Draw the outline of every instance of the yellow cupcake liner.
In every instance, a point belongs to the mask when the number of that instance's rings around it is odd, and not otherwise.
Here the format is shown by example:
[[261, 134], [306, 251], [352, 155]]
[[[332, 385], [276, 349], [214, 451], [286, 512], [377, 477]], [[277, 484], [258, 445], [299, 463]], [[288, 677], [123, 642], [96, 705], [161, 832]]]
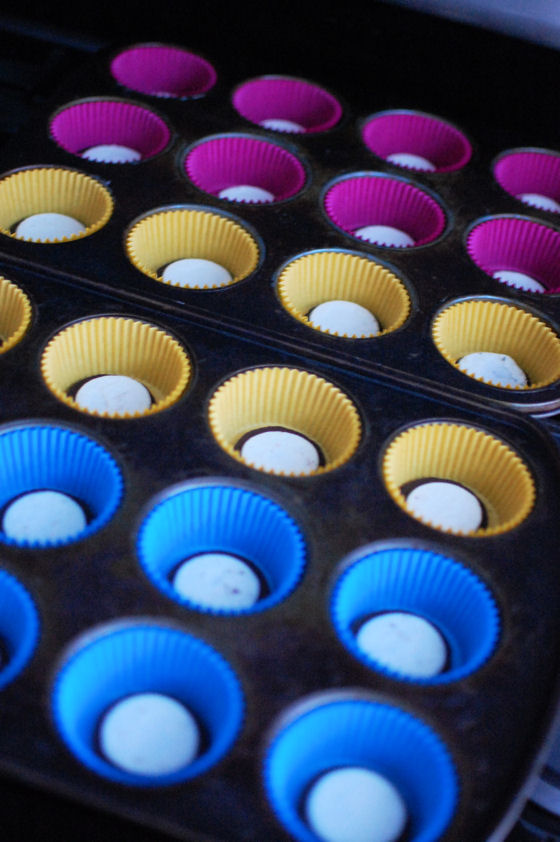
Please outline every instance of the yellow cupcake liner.
[[[175, 286], [179, 284], [163, 280], [161, 273], [163, 268], [173, 261], [185, 258], [196, 258], [210, 260], [222, 266], [230, 272], [232, 280], [222, 286], [229, 286], [242, 280], [254, 271], [258, 264], [260, 253], [258, 243], [244, 227], [229, 217], [203, 210], [181, 208], [160, 211], [145, 216], [133, 225], [127, 235], [125, 247], [128, 258], [142, 273], [158, 281]], [[218, 288], [194, 285], [188, 288], [201, 289]]]
[[[360, 440], [361, 424], [357, 410], [347, 396], [331, 383], [307, 371], [281, 367], [251, 369], [236, 375], [219, 387], [211, 399], [209, 407], [209, 421], [212, 432], [218, 443], [232, 458], [261, 470], [241, 457], [236, 445], [245, 435], [269, 427], [283, 427], [307, 437], [321, 449], [326, 463], [312, 473], [316, 475], [335, 469], [350, 459]], [[281, 475], [282, 472], [264, 471]]]
[[[96, 179], [79, 171], [46, 166], [21, 170], [9, 174], [0, 179], [0, 231], [5, 235], [30, 242], [39, 242], [43, 244], [71, 241], [89, 236], [104, 226], [110, 217], [113, 209], [113, 200], [109, 191]], [[18, 237], [11, 229], [23, 219], [35, 214], [48, 212], [65, 214], [76, 219], [85, 226], [85, 231], [66, 237], [40, 240]]]
[[547, 386], [560, 378], [560, 338], [543, 320], [518, 306], [486, 300], [469, 300], [455, 303], [441, 312], [434, 321], [432, 328], [432, 338], [439, 351], [448, 362], [459, 370], [458, 361], [465, 355], [473, 352], [486, 351], [510, 355], [528, 376], [529, 385], [518, 387], [505, 386], [462, 372], [466, 376], [501, 388], [528, 390]]
[[0, 337], [2, 341], [0, 347], [0, 354], [9, 350], [20, 341], [30, 325], [32, 310], [30, 301], [26, 294], [15, 284], [5, 278], [0, 277]]
[[[486, 432], [465, 425], [443, 422], [434, 422], [411, 427], [400, 434], [390, 443], [383, 456], [382, 471], [385, 484], [393, 500], [411, 516], [441, 531], [478, 537], [484, 537], [501, 534], [518, 526], [528, 515], [534, 505], [535, 487], [531, 474], [521, 458], [504, 442]], [[441, 528], [419, 518], [409, 509], [401, 489], [404, 484], [421, 478], [449, 480], [460, 484], [474, 493], [486, 509], [487, 526], [468, 533]]]
[[397, 330], [406, 320], [410, 311], [411, 303], [407, 289], [400, 279], [387, 269], [371, 260], [357, 255], [338, 251], [324, 251], [304, 255], [289, 263], [280, 273], [277, 286], [279, 298], [287, 311], [295, 318], [315, 330], [347, 338], [369, 338], [320, 329], [310, 321], [307, 314], [319, 304], [333, 300], [346, 300], [363, 306], [375, 316], [381, 327], [378, 336]]
[[[167, 333], [153, 325], [123, 317], [96, 317], [75, 323], [64, 329], [50, 340], [43, 353], [41, 363], [42, 374], [51, 392], [66, 405], [85, 413], [104, 417], [119, 418], [142, 417], [156, 413], [170, 406], [177, 401], [184, 391], [190, 378], [191, 366], [188, 356], [179, 343]], [[92, 377], [106, 374], [128, 376], [142, 383], [150, 392], [155, 401], [150, 408], [142, 412], [120, 414], [91, 412], [79, 405], [68, 393], [75, 384]]]

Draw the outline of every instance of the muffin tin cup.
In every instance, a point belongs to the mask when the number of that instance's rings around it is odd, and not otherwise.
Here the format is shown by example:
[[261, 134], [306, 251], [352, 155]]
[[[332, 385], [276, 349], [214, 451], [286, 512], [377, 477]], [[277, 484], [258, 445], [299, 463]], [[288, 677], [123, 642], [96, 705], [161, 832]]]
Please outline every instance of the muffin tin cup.
[[37, 610], [29, 593], [17, 579], [6, 571], [0, 570], [0, 639], [2, 643], [6, 660], [0, 663], [0, 690], [13, 681], [23, 670], [31, 658], [38, 642], [39, 634], [39, 620]]
[[[191, 365], [188, 355], [175, 339], [159, 328], [148, 323], [116, 316], [99, 316], [74, 323], [55, 335], [46, 346], [41, 359], [41, 372], [51, 392], [66, 405], [83, 412], [104, 417], [121, 418], [143, 417], [160, 411], [174, 404], [186, 389], [191, 373]], [[148, 389], [155, 402], [143, 412], [123, 413], [98, 412], [84, 408], [68, 393], [71, 388], [82, 381], [101, 375], [123, 375], [135, 379]]]
[[31, 303], [27, 295], [15, 284], [5, 278], [0, 277], [0, 354], [7, 352], [17, 344], [24, 336], [30, 325], [32, 312]]
[[382, 473], [386, 487], [395, 503], [413, 517], [420, 520], [408, 506], [401, 489], [404, 484], [417, 480], [436, 479], [458, 483], [474, 493], [486, 510], [488, 525], [466, 533], [456, 529], [445, 529], [435, 526], [429, 521], [424, 521], [428, 526], [455, 534], [477, 537], [485, 537], [502, 534], [517, 527], [529, 514], [535, 501], [535, 485], [528, 468], [519, 456], [504, 442], [484, 430], [452, 422], [426, 422], [409, 428], [398, 434], [385, 449], [382, 461]]
[[[236, 89], [232, 98], [233, 106], [240, 115], [254, 124], [261, 125], [268, 120], [276, 120], [287, 121], [301, 127], [301, 131], [307, 133], [321, 132], [331, 128], [338, 123], [342, 114], [342, 107], [334, 96], [319, 86], [308, 81], [284, 76], [268, 75], [245, 82]], [[299, 129], [281, 128], [275, 130], [291, 132]]]
[[298, 842], [318, 842], [318, 838], [304, 819], [302, 804], [309, 787], [321, 775], [334, 769], [347, 766], [365, 767], [386, 777], [398, 790], [407, 806], [409, 821], [408, 837], [413, 842], [433, 842], [441, 837], [452, 818], [458, 797], [458, 784], [453, 764], [447, 749], [441, 740], [425, 723], [401, 709], [345, 691], [346, 698], [319, 697], [313, 706], [298, 715], [296, 707], [291, 713], [291, 722], [279, 724], [264, 758], [264, 780], [268, 797], [281, 823]]
[[[92, 638], [77, 641], [61, 666], [55, 679], [51, 699], [52, 713], [57, 730], [68, 747], [77, 759], [95, 773], [111, 781], [134, 786], [164, 786], [191, 779], [205, 773], [229, 751], [240, 730], [244, 707], [243, 695], [237, 677], [225, 659], [210, 645], [180, 629], [152, 621], [124, 620], [116, 627], [104, 627], [91, 633]], [[185, 705], [196, 719], [205, 737], [200, 754], [189, 764], [174, 772], [156, 776], [137, 774], [118, 767], [103, 757], [97, 745], [97, 734], [101, 718], [117, 702], [133, 694], [146, 692], [161, 693]]]
[[[477, 670], [489, 659], [497, 644], [500, 624], [496, 603], [488, 588], [476, 575], [457, 561], [434, 551], [407, 547], [382, 548], [370, 547], [354, 552], [334, 585], [331, 600], [331, 617], [341, 641], [352, 654], [367, 665], [394, 678], [426, 685], [441, 684], [458, 681]], [[444, 638], [449, 652], [448, 665], [442, 673], [429, 678], [413, 677], [369, 656], [358, 646], [355, 631], [358, 624], [371, 616], [393, 611], [404, 612], [418, 616], [432, 624]]]
[[179, 98], [198, 97], [208, 92], [216, 83], [217, 75], [213, 66], [204, 58], [181, 47], [171, 45], [152, 43], [134, 45], [118, 53], [110, 62], [110, 72], [114, 79], [123, 86], [138, 92], [164, 98]]
[[[209, 482], [179, 487], [151, 506], [142, 523], [137, 538], [137, 552], [142, 566], [153, 583], [170, 598], [190, 608], [215, 614], [246, 614], [265, 610], [284, 600], [297, 585], [303, 573], [306, 557], [305, 545], [298, 527], [285, 511], [273, 501], [249, 489], [237, 487], [226, 481]], [[210, 552], [228, 553], [251, 563], [261, 574], [268, 587], [268, 593], [263, 596], [250, 608], [240, 609], [217, 608], [182, 597], [171, 583], [170, 578], [179, 563], [197, 554]]]
[[[163, 279], [162, 270], [171, 262], [187, 258], [194, 258], [212, 261], [228, 270], [231, 276], [231, 281], [218, 286], [227, 286], [238, 282], [249, 276], [258, 266], [261, 254], [261, 250], [256, 236], [242, 223], [231, 217], [213, 210], [190, 207], [173, 207], [154, 210], [133, 223], [127, 233], [125, 247], [128, 258], [139, 271], [155, 280], [175, 286], [180, 284]], [[214, 289], [217, 287], [201, 284], [188, 284], [191, 289]]]
[[[538, 149], [520, 149], [502, 153], [494, 163], [492, 169], [494, 177], [498, 183], [505, 191], [525, 204], [531, 206], [531, 202], [520, 198], [525, 194], [536, 194], [560, 203], [560, 154], [551, 151]], [[557, 214], [559, 209], [541, 208]]]

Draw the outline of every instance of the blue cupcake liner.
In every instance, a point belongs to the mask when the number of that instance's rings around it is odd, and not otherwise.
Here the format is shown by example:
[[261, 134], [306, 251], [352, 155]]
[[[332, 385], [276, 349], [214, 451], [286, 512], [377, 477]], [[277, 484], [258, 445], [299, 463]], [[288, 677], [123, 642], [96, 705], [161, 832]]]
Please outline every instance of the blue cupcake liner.
[[10, 683], [23, 669], [30, 659], [37, 645], [39, 634], [39, 622], [37, 610], [31, 597], [28, 592], [19, 581], [3, 569], [0, 573], [0, 638], [3, 642], [8, 660], [6, 664], [0, 664], [0, 689]]
[[7, 429], [0, 434], [0, 509], [21, 494], [38, 490], [53, 490], [69, 495], [85, 505], [92, 517], [86, 527], [77, 534], [60, 540], [30, 541], [17, 541], [0, 531], [0, 540], [9, 544], [36, 548], [66, 544], [89, 536], [101, 528], [111, 519], [121, 500], [123, 485], [121, 474], [113, 457], [100, 445], [92, 439], [68, 429], [47, 425], [31, 425]]
[[377, 772], [387, 778], [401, 794], [408, 809], [410, 842], [437, 842], [453, 817], [458, 795], [457, 776], [448, 750], [438, 736], [424, 723], [410, 714], [390, 705], [362, 699], [349, 699], [325, 702], [296, 718], [276, 735], [268, 749], [264, 762], [264, 780], [268, 798], [281, 823], [300, 842], [318, 842], [318, 838], [307, 824], [302, 814], [302, 801], [309, 787], [318, 776], [338, 767], [361, 766]]
[[[238, 679], [225, 659], [207, 643], [183, 631], [162, 625], [138, 623], [107, 631], [87, 643], [68, 659], [56, 677], [51, 700], [53, 716], [58, 730], [67, 746], [80, 761], [95, 773], [116, 782], [138, 786], [162, 786], [181, 782], [203, 774], [215, 764], [229, 751], [240, 729], [244, 710], [243, 696]], [[155, 692], [167, 695], [183, 703], [196, 718], [206, 738], [202, 753], [183, 769], [165, 775], [151, 776], [132, 773], [114, 766], [98, 752], [96, 743], [99, 724], [106, 711], [124, 697], [143, 692]]]
[[[331, 617], [339, 637], [348, 650], [366, 665], [397, 679], [425, 684], [442, 684], [456, 681], [472, 673], [484, 664], [495, 649], [500, 631], [499, 613], [494, 598], [484, 583], [471, 571], [455, 560], [428, 550], [408, 548], [394, 548], [365, 552], [345, 570], [335, 584], [331, 599]], [[387, 667], [367, 655], [356, 643], [355, 624], [374, 614], [388, 611], [402, 611], [418, 615], [433, 624], [445, 638], [449, 649], [450, 663], [447, 670], [430, 678], [416, 678]]]
[[[141, 564], [151, 581], [167, 596], [175, 601], [197, 610], [215, 614], [247, 614], [265, 610], [285, 599], [294, 589], [302, 576], [305, 564], [305, 544], [298, 527], [283, 509], [271, 500], [250, 490], [222, 483], [184, 487], [157, 503], [146, 516], [140, 528], [137, 541], [137, 551]], [[250, 607], [242, 609], [217, 609], [184, 598], [174, 589], [169, 577], [180, 562], [194, 555], [208, 552], [229, 553], [249, 562], [259, 571], [268, 586], [269, 593]]]

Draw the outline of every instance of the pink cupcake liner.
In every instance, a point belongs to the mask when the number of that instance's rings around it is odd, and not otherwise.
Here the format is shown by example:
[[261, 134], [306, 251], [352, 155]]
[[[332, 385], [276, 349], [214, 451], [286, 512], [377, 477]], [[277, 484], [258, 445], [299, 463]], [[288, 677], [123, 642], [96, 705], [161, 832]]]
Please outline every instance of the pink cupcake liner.
[[446, 218], [443, 210], [431, 196], [411, 184], [401, 180], [374, 174], [365, 174], [345, 178], [335, 183], [328, 189], [324, 199], [325, 210], [331, 221], [348, 233], [355, 235], [356, 230], [369, 225], [384, 225], [394, 227], [407, 233], [414, 241], [414, 246], [419, 246], [431, 242], [441, 235], [446, 225]]
[[145, 107], [120, 100], [103, 100], [82, 101], [71, 104], [59, 111], [51, 120], [50, 129], [51, 136], [57, 144], [70, 153], [81, 154], [85, 149], [104, 144], [116, 144], [129, 147], [139, 152], [143, 159], [151, 157], [162, 151], [168, 144], [172, 134], [163, 119]]
[[110, 72], [116, 81], [127, 88], [146, 94], [165, 97], [191, 97], [204, 94], [214, 86], [217, 78], [216, 71], [210, 63], [201, 57], [184, 49], [169, 45], [147, 44], [139, 44], [119, 53], [110, 63]]
[[301, 162], [292, 154], [282, 147], [267, 141], [242, 135], [225, 135], [205, 140], [192, 147], [185, 158], [185, 171], [192, 182], [202, 190], [216, 196], [224, 189], [233, 186], [247, 184], [267, 190], [273, 194], [275, 202], [291, 197], [301, 189], [305, 182], [305, 170]]
[[491, 276], [497, 271], [516, 271], [529, 275], [546, 287], [546, 292], [560, 292], [560, 232], [528, 219], [504, 216], [491, 218], [474, 225], [467, 238], [466, 245], [468, 254], [476, 265]]
[[332, 127], [340, 120], [342, 108], [337, 99], [321, 87], [306, 81], [282, 76], [267, 76], [248, 81], [237, 88], [232, 97], [233, 106], [241, 116], [258, 125], [268, 119], [279, 119], [291, 121], [301, 126], [308, 133], [323, 131]]
[[362, 137], [366, 146], [375, 154], [384, 159], [389, 155], [396, 153], [409, 153], [421, 156], [431, 162], [438, 172], [449, 172], [459, 169], [467, 164], [472, 154], [472, 146], [464, 134], [450, 124], [438, 118], [423, 114], [406, 111], [393, 111], [375, 115], [366, 121], [362, 131]]
[[511, 195], [517, 198], [522, 194], [532, 193], [539, 194], [554, 200], [560, 203], [560, 155], [546, 150], [520, 150], [504, 153], [494, 164], [493, 173], [496, 180], [503, 189]]

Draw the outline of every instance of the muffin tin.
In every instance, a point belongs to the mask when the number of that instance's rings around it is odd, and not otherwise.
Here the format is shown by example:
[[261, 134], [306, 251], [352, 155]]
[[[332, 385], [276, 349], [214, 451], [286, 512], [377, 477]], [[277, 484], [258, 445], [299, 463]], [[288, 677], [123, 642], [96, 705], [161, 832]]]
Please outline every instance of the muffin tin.
[[[360, 117], [334, 93], [306, 80], [273, 76], [234, 81], [191, 50], [147, 44], [97, 55], [58, 91], [20, 141], [5, 148], [0, 186], [0, 291], [9, 303], [0, 347], [5, 399], [0, 405], [1, 502], [45, 486], [67, 492], [87, 504], [88, 526], [62, 542], [19, 542], [0, 531], [3, 574], [21, 612], [2, 633], [10, 644], [13, 625], [22, 633], [2, 695], [5, 726], [0, 735], [0, 769], [180, 838], [246, 842], [314, 839], [302, 821], [299, 801], [315, 775], [344, 761], [378, 765], [399, 782], [411, 814], [407, 842], [501, 840], [520, 811], [551, 723], [557, 696], [560, 625], [557, 570], [559, 469], [557, 450], [538, 417], [560, 408], [558, 300], [553, 262], [559, 234], [551, 213], [525, 206], [492, 178], [495, 157], [444, 117], [401, 110]], [[192, 766], [161, 780], [121, 774], [98, 754], [96, 730], [100, 713], [122, 696], [145, 690], [166, 692], [190, 704], [204, 726], [204, 748]], [[385, 607], [420, 612], [446, 632], [452, 665], [435, 680], [414, 680], [368, 658], [355, 647], [354, 622]], [[268, 589], [253, 608], [217, 609], [176, 593], [169, 575], [186, 556], [218, 548], [251, 560]], [[411, 516], [401, 489], [406, 482], [433, 475], [465, 484], [483, 500], [488, 523], [470, 534], [445, 531]], [[324, 462], [307, 476], [259, 469], [241, 456], [238, 441], [254, 428], [293, 428], [320, 446]], [[102, 372], [132, 375], [151, 389], [153, 405], [134, 417], [83, 411], [72, 396], [74, 384]], [[500, 283], [488, 275], [512, 225], [548, 251], [538, 276], [550, 292], [534, 295]], [[314, 328], [308, 313], [318, 302], [350, 294], [380, 318], [379, 336], [352, 337]], [[526, 389], [500, 388], [461, 373], [455, 360], [480, 344], [518, 356], [531, 380]], [[65, 242], [27, 242], [14, 235], [13, 225], [39, 211], [82, 215], [87, 231]], [[232, 278], [219, 286], [163, 283], [163, 267], [182, 257], [219, 262]], [[91, 144], [134, 144], [140, 118], [150, 138], [139, 162], [119, 164], [88, 161], [79, 153]], [[402, 248], [375, 246], [354, 232], [372, 223], [408, 228], [416, 245]], [[415, 137], [412, 153], [433, 157], [434, 173], [387, 163], [382, 157], [402, 137]], [[268, 202], [231, 201], [218, 195], [232, 183], [256, 185], [274, 195]], [[438, 785], [430, 787], [403, 748], [411, 742]], [[304, 130], [265, 129], [262, 119], [290, 120]], [[278, 91], [279, 113], [266, 113], [271, 91]], [[155, 55], [162, 79], [144, 72]], [[381, 602], [361, 603], [366, 584]], [[490, 223], [498, 228], [479, 243], [480, 228]]]

